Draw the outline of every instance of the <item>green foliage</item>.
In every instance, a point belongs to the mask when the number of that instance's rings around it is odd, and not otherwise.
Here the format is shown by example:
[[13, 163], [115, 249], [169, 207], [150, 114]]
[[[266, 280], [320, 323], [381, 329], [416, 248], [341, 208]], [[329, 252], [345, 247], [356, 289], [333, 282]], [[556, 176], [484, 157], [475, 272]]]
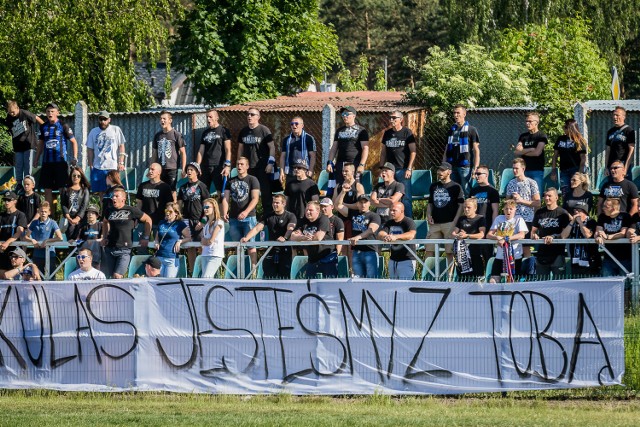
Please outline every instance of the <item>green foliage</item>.
[[0, 99], [16, 98], [21, 105], [30, 106], [34, 110], [43, 109], [47, 102], [56, 101], [63, 110], [70, 111], [78, 100], [85, 100], [92, 110], [104, 109], [126, 111], [138, 109], [149, 104], [147, 87], [135, 79], [134, 61], [147, 61], [152, 63], [161, 58], [168, 38], [168, 29], [165, 23], [169, 17], [181, 16], [182, 8], [179, 0], [157, 0], [152, 2], [137, 0], [122, 0], [116, 3], [105, 0], [29, 0], [14, 2], [3, 2], [0, 8], [0, 49], [3, 53], [3, 59], [0, 63]]
[[420, 65], [410, 60], [406, 63], [418, 74], [415, 88], [407, 93], [409, 103], [427, 106], [432, 112], [432, 117], [444, 124], [451, 107], [457, 103], [461, 103], [471, 107], [484, 107], [526, 105], [530, 103], [528, 72], [525, 67], [516, 63], [509, 63], [494, 59], [486, 49], [477, 45], [462, 44], [459, 50], [451, 46], [445, 50], [435, 47], [429, 49], [429, 54], [424, 64]]
[[343, 68], [338, 74], [338, 86], [340, 90], [345, 92], [358, 91], [367, 91], [367, 83], [369, 71], [369, 63], [366, 55], [361, 55], [359, 59], [357, 75], [352, 77], [350, 69]]
[[546, 132], [555, 135], [560, 135], [565, 120], [573, 116], [573, 105], [578, 101], [593, 99], [605, 99], [609, 97], [610, 74], [606, 62], [595, 43], [590, 40], [590, 29], [584, 21], [576, 19], [561, 20], [553, 19], [545, 25], [530, 24], [521, 29], [508, 29], [503, 32], [493, 56], [499, 59], [524, 66], [528, 68], [529, 88], [532, 100], [537, 104], [539, 109], [546, 110], [544, 127]]
[[384, 69], [380, 68], [382, 69], [378, 69], [375, 73], [374, 88], [375, 91], [383, 91], [387, 90], [387, 83]]
[[235, 103], [293, 93], [300, 88], [305, 89], [314, 78], [320, 79], [323, 73], [338, 60], [337, 37], [332, 29], [318, 22], [318, 0], [195, 0], [191, 9], [178, 25], [178, 36], [173, 47], [174, 65], [187, 74], [195, 86], [197, 96], [211, 104], [225, 102]]

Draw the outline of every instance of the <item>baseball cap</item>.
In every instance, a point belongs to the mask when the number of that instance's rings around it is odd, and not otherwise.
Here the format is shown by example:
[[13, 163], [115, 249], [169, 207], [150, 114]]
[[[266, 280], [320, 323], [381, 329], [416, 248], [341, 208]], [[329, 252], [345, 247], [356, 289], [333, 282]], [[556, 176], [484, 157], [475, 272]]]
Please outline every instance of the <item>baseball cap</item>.
[[11, 251], [10, 254], [14, 254], [18, 256], [26, 259], [27, 257], [26, 253], [21, 248], [17, 247]]
[[577, 201], [574, 206], [574, 210], [577, 209], [579, 209], [587, 213], [589, 212], [589, 208], [588, 204], [582, 201]]
[[190, 167], [194, 168], [199, 176], [200, 174], [201, 176], [201, 172], [202, 173], [200, 165], [196, 162], [192, 162], [188, 164], [187, 168]]
[[302, 168], [306, 170], [308, 170], [308, 166], [306, 161], [303, 159], [296, 159], [296, 160], [292, 167], [295, 168]]
[[100, 215], [100, 208], [96, 205], [95, 205], [92, 204], [87, 207], [86, 212], [93, 212], [97, 214], [98, 215]]
[[159, 258], [158, 258], [154, 256], [150, 256], [144, 263], [145, 265], [149, 265], [151, 267], [155, 269], [160, 269], [162, 265], [162, 263]]
[[110, 113], [104, 110], [102, 111], [100, 111], [98, 115], [99, 118], [110, 118]]
[[438, 169], [443, 170], [452, 170], [452, 165], [450, 163], [446, 162], [442, 162], [438, 168]]
[[47, 104], [45, 109], [55, 109], [59, 110], [58, 104], [51, 102]]
[[340, 113], [349, 112], [355, 114], [357, 114], [357, 112], [355, 108], [351, 106], [346, 106], [341, 108]]
[[392, 163], [388, 162], [387, 162], [380, 168], [382, 169], [386, 169], [390, 170], [395, 173], [395, 167]]
[[356, 201], [358, 201], [358, 202], [363, 200], [370, 201], [370, 196], [367, 194], [362, 194], [357, 197]]
[[4, 199], [13, 200], [17, 200], [18, 198], [17, 194], [14, 192], [10, 190], [9, 190], [2, 192], [2, 195]]
[[333, 202], [331, 198], [325, 197], [320, 201], [320, 205], [326, 205], [333, 206]]

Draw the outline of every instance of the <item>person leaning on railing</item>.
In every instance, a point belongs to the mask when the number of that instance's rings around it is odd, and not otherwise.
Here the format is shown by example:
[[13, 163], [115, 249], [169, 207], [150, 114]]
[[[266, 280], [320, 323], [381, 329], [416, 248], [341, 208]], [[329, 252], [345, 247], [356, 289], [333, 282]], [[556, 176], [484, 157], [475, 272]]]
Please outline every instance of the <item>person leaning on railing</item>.
[[[397, 202], [390, 208], [390, 218], [382, 227], [378, 233], [378, 239], [387, 242], [394, 242], [414, 239], [416, 234], [416, 224], [412, 219], [404, 215], [404, 206], [402, 202]], [[401, 244], [393, 244], [390, 248], [390, 259], [388, 267], [389, 275], [389, 279], [404, 280], [413, 280], [416, 268], [416, 261], [413, 255], [405, 245]], [[416, 245], [407, 245], [415, 254]]]
[[602, 204], [602, 212], [598, 217], [595, 237], [598, 244], [605, 245], [610, 254], [606, 254], [603, 260], [602, 269], [602, 276], [607, 277], [611, 276], [626, 275], [623, 271], [615, 260], [616, 260], [629, 271], [631, 270], [631, 257], [630, 248], [626, 245], [619, 244], [606, 246], [606, 241], [621, 239], [626, 237], [627, 230], [630, 224], [630, 217], [628, 213], [620, 211], [620, 200], [616, 198], [606, 198]]
[[[581, 243], [569, 245], [569, 255], [571, 259], [572, 270], [571, 272], [573, 277], [599, 275], [601, 266], [601, 258], [596, 244], [585, 244]], [[594, 219], [589, 218], [588, 213], [590, 210], [589, 203], [580, 201], [574, 204], [573, 215], [571, 221], [564, 229], [561, 234], [561, 238], [565, 239], [569, 238], [576, 239], [590, 239], [594, 236], [597, 225]]]
[[[305, 216], [298, 224], [291, 236], [291, 241], [300, 241], [304, 242], [330, 240], [330, 221], [326, 216], [321, 214], [320, 206], [317, 201], [312, 201], [307, 204], [305, 212]], [[335, 278], [338, 274], [338, 257], [335, 247], [331, 245], [309, 245], [306, 249], [308, 256], [308, 261], [306, 269], [306, 279], [317, 278], [319, 274], [324, 278]]]
[[[520, 215], [516, 215], [516, 208], [517, 204], [515, 200], [510, 199], [505, 201], [503, 208], [504, 215], [498, 215], [491, 226], [487, 235], [487, 239], [497, 240], [498, 245], [491, 272], [491, 281], [496, 282], [500, 281], [500, 276], [504, 274], [508, 278], [512, 279], [521, 272], [523, 252], [522, 245], [516, 241], [523, 239], [528, 232], [527, 224]], [[511, 260], [513, 260], [513, 269], [511, 269]]]

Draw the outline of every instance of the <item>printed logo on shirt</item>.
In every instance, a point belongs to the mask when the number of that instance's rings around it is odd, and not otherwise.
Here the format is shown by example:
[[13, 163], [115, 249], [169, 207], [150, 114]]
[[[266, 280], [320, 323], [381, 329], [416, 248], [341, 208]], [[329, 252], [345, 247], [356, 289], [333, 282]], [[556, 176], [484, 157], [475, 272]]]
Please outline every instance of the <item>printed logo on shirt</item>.
[[352, 229], [355, 231], [362, 231], [360, 232], [367, 230], [370, 220], [366, 218], [366, 216], [361, 214], [361, 215], [354, 216], [352, 219]]
[[243, 143], [249, 145], [255, 145], [260, 144], [261, 140], [262, 142], [262, 137], [253, 135], [247, 135], [242, 138]]
[[160, 196], [160, 191], [161, 190], [157, 189], [144, 188], [142, 191], [142, 196], [146, 198], [159, 198]]
[[396, 225], [392, 225], [389, 230], [389, 234], [395, 235], [399, 235], [404, 233], [404, 232], [401, 226]]
[[249, 185], [243, 181], [237, 180], [231, 183], [230, 188], [231, 197], [234, 201], [238, 203], [243, 202], [248, 199], [249, 195]]
[[102, 162], [109, 157], [112, 151], [113, 143], [115, 142], [114, 138], [109, 137], [106, 131], [101, 131], [96, 140], [96, 146], [99, 153], [99, 158]]
[[171, 141], [163, 137], [163, 138], [158, 141], [158, 152], [160, 156], [161, 165], [166, 166], [166, 161], [172, 157], [172, 152]]
[[612, 185], [604, 189], [604, 194], [605, 198], [609, 198], [622, 197], [625, 195], [621, 186]]
[[221, 139], [220, 135], [219, 135], [215, 132], [210, 132], [206, 134], [203, 139], [206, 143], [211, 144], [215, 141]]
[[620, 231], [622, 227], [622, 220], [618, 218], [614, 218], [610, 223], [606, 223], [603, 225], [603, 229], [608, 233], [615, 233]]
[[487, 203], [488, 196], [487, 192], [478, 192], [480, 193], [476, 193], [474, 197], [476, 197], [478, 206], [479, 205], [482, 205]]
[[57, 148], [58, 142], [58, 140], [56, 139], [50, 139], [46, 141], [45, 145], [47, 149], [53, 149]]
[[303, 233], [306, 236], [312, 236], [318, 231], [318, 227], [316, 226], [305, 226]]
[[539, 226], [542, 228], [551, 228], [558, 227], [560, 226], [558, 218], [540, 218], [539, 222]]
[[563, 140], [558, 142], [558, 148], [571, 149], [575, 148], [575, 144], [574, 141], [570, 140]]
[[439, 187], [435, 189], [434, 194], [434, 203], [437, 208], [442, 208], [446, 206], [451, 200], [451, 198], [448, 192], [445, 188]]
[[395, 148], [404, 147], [406, 141], [395, 137], [394, 137], [384, 142], [386, 147], [391, 148]]
[[131, 211], [127, 210], [119, 210], [115, 211], [112, 211], [109, 216], [108, 219], [109, 221], [114, 220], [129, 220], [131, 215]]
[[609, 136], [609, 140], [612, 142], [616, 141], [625, 142], [627, 139], [626, 135], [619, 131], [616, 132]]
[[199, 186], [198, 185], [188, 186], [188, 185], [181, 188], [182, 193], [185, 200], [193, 201], [196, 200], [200, 200], [201, 198], [201, 190]]
[[359, 130], [359, 129], [354, 127], [350, 127], [343, 130], [338, 133], [338, 138], [341, 139], [354, 139], [358, 136]]
[[25, 132], [26, 132], [27, 128], [28, 125], [26, 120], [24, 121], [17, 120], [13, 122], [12, 130], [11, 130], [13, 138], [17, 137]]

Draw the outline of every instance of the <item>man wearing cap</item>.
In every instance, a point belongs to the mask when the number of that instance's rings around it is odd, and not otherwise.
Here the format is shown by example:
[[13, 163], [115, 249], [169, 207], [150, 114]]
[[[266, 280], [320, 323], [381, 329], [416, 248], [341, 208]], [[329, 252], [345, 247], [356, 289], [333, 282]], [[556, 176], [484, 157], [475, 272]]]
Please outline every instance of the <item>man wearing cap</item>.
[[401, 241], [411, 240], [415, 239], [416, 231], [416, 224], [412, 219], [404, 215], [404, 205], [398, 201], [392, 207], [390, 211], [390, 219], [384, 223], [378, 233], [378, 239], [385, 242], [400, 242], [400, 244], [392, 244], [390, 247], [390, 258], [388, 266], [389, 278], [399, 280], [413, 280], [416, 268], [416, 261], [414, 256], [410, 251], [416, 252], [416, 245], [402, 245]]
[[[571, 259], [571, 272], [573, 277], [581, 277], [594, 275], [596, 276], [600, 274], [601, 260], [597, 245], [593, 244], [573, 244], [569, 246], [569, 256]], [[570, 222], [563, 230], [560, 237], [563, 239], [591, 239], [594, 235], [596, 230], [597, 224], [595, 220], [589, 217], [590, 206], [585, 202], [581, 201], [574, 203], [573, 216]]]
[[383, 135], [380, 156], [380, 169], [388, 162], [392, 164], [395, 168], [395, 180], [403, 184], [405, 196], [402, 201], [405, 206], [405, 216], [412, 217], [411, 177], [416, 156], [416, 140], [411, 130], [403, 125], [403, 114], [397, 110], [389, 115], [390, 128], [385, 131]]
[[87, 159], [88, 165], [91, 171], [90, 178], [92, 191], [100, 193], [100, 199], [107, 188], [106, 181], [106, 176], [109, 171], [114, 170], [125, 171], [125, 162], [127, 155], [125, 152], [125, 138], [120, 127], [111, 124], [110, 113], [106, 111], [101, 111], [98, 115], [99, 125], [91, 130], [87, 139]]
[[[45, 200], [53, 206], [52, 190], [60, 190], [66, 185], [68, 178], [68, 172], [69, 164], [74, 167], [77, 163], [78, 145], [71, 128], [58, 119], [59, 113], [58, 105], [51, 103], [46, 108], [47, 122], [41, 126], [38, 144], [33, 166], [36, 167], [41, 156], [44, 152], [42, 163], [41, 176], [44, 178], [40, 184], [45, 190]], [[67, 148], [68, 142], [71, 142], [72, 152], [72, 156], [68, 155]]]
[[538, 246], [538, 251], [536, 257], [536, 274], [543, 277], [548, 276], [552, 272], [555, 278], [565, 274], [565, 244], [553, 244], [553, 238], [559, 238], [562, 232], [570, 224], [570, 218], [568, 213], [562, 208], [558, 206], [558, 192], [556, 188], [548, 188], [544, 194], [545, 205], [534, 213], [533, 226], [531, 233], [531, 238], [537, 240], [544, 239], [544, 245]]
[[480, 159], [479, 137], [477, 130], [474, 126], [470, 126], [466, 118], [467, 111], [465, 106], [461, 104], [454, 105], [453, 114], [455, 122], [448, 134], [447, 146], [443, 155], [443, 161], [452, 165], [452, 172], [451, 177], [453, 181], [458, 183], [464, 190], [465, 198], [469, 193], [473, 174], [479, 165]]
[[[449, 239], [456, 223], [463, 212], [464, 202], [464, 192], [459, 184], [451, 180], [452, 166], [447, 162], [443, 162], [439, 167], [437, 173], [438, 181], [431, 185], [429, 195], [430, 195], [429, 202], [427, 206], [427, 218], [429, 226], [428, 239]], [[445, 244], [445, 251], [451, 263], [453, 260], [453, 248], [451, 244]], [[427, 245], [426, 250], [426, 256], [434, 256], [435, 252], [435, 245]]]
[[7, 190], [2, 193], [3, 201], [5, 205], [5, 212], [0, 215], [0, 243], [0, 271], [5, 271], [11, 267], [9, 256], [7, 249], [14, 241], [19, 240], [28, 224], [25, 214], [16, 208], [18, 196], [13, 191]]
[[203, 133], [200, 140], [200, 144], [196, 158], [196, 162], [200, 164], [202, 169], [202, 175], [200, 179], [203, 182], [210, 188], [213, 181], [216, 190], [220, 195], [222, 191], [223, 177], [229, 177], [231, 169], [231, 136], [230, 131], [219, 123], [219, 113], [214, 109], [209, 109], [206, 113], [208, 127]]
[[[187, 175], [188, 181], [178, 189], [178, 200], [182, 209], [183, 220], [189, 226], [191, 234], [192, 241], [200, 241], [201, 237], [201, 232], [204, 225], [201, 220], [204, 214], [203, 205], [204, 200], [209, 198], [210, 194], [207, 186], [199, 178], [201, 174], [201, 170], [200, 165], [196, 162], [192, 162], [187, 167]], [[187, 249], [187, 255], [190, 269], [192, 271], [199, 248], [193, 247]]]
[[312, 177], [316, 162], [316, 145], [315, 138], [304, 130], [304, 124], [303, 120], [300, 116], [296, 116], [290, 121], [291, 133], [282, 140], [281, 148], [280, 165], [281, 170], [285, 172], [280, 175], [282, 183], [286, 173], [287, 179], [295, 179], [294, 167], [298, 162], [298, 160], [303, 160], [309, 167], [306, 173], [309, 178]]
[[337, 208], [338, 212], [350, 219], [352, 226], [352, 236], [349, 240], [352, 247], [351, 265], [355, 277], [366, 278], [378, 278], [377, 253], [377, 245], [358, 245], [357, 242], [361, 240], [371, 240], [375, 239], [377, 231], [381, 225], [381, 220], [378, 214], [370, 211], [370, 201], [369, 196], [365, 194], [358, 196], [356, 204], [358, 209], [349, 209], [343, 204], [344, 192], [341, 192], [338, 198], [338, 204]]
[[309, 178], [307, 174], [308, 170], [308, 165], [304, 159], [297, 159], [293, 166], [294, 179], [287, 179], [284, 193], [288, 200], [287, 210], [293, 213], [298, 218], [304, 217], [305, 208], [308, 202], [314, 200], [319, 200], [320, 191], [315, 181]]
[[26, 263], [27, 257], [26, 253], [21, 248], [17, 247], [9, 253], [10, 263], [10, 268], [2, 273], [2, 278], [6, 280], [30, 280], [24, 276], [33, 276], [34, 272], [38, 272], [38, 278], [39, 276], [39, 271], [34, 263]]
[[37, 133], [34, 128], [35, 124], [43, 125], [45, 121], [31, 112], [20, 108], [15, 100], [11, 100], [7, 102], [7, 116], [5, 120], [5, 124], [12, 140], [14, 155], [14, 163], [17, 185], [21, 188], [23, 178], [32, 174], [33, 158], [37, 142]]
[[356, 166], [356, 176], [361, 175], [365, 169], [369, 151], [369, 136], [367, 130], [355, 122], [357, 113], [354, 107], [349, 106], [341, 108], [340, 112], [344, 125], [337, 130], [332, 144], [330, 150], [326, 169], [328, 173], [335, 172], [337, 185], [343, 181], [342, 169], [345, 162], [352, 163]]
[[376, 207], [376, 211], [380, 216], [383, 223], [389, 219], [389, 212], [391, 207], [397, 202], [402, 202], [403, 195], [405, 194], [405, 189], [402, 183], [395, 181], [395, 168], [393, 164], [387, 161], [382, 167], [380, 171], [382, 182], [378, 182], [374, 187], [374, 189], [371, 195], [371, 202], [374, 207]]
[[259, 123], [260, 119], [260, 111], [254, 108], [250, 108], [247, 113], [247, 126], [240, 131], [238, 138], [238, 153], [237, 158], [246, 157], [249, 161], [249, 165], [248, 174], [257, 178], [259, 182], [263, 209], [266, 212], [270, 210], [272, 206], [272, 197], [271, 182], [276, 160], [275, 158], [276, 152], [272, 134], [269, 128]]
[[151, 278], [161, 277], [161, 271], [162, 263], [158, 257], [151, 256], [144, 262], [145, 268], [145, 273], [146, 277]]
[[186, 177], [187, 155], [183, 135], [172, 127], [172, 114], [166, 110], [161, 112], [160, 119], [161, 130], [155, 134], [152, 145], [152, 155], [149, 163], [157, 162], [161, 164], [162, 168], [162, 173], [160, 179], [168, 184], [172, 190], [175, 201], [178, 177], [178, 157], [180, 157], [180, 165], [181, 177]]
[[92, 266], [92, 252], [88, 249], [81, 249], [76, 256], [76, 260], [79, 268], [70, 273], [67, 280], [106, 280], [104, 273]]
[[[345, 232], [345, 227], [344, 222], [341, 218], [334, 214], [334, 205], [332, 199], [325, 197], [320, 202], [321, 213], [329, 219], [329, 240], [344, 240]], [[337, 243], [336, 247], [336, 251], [339, 255], [342, 252], [343, 246]]]

